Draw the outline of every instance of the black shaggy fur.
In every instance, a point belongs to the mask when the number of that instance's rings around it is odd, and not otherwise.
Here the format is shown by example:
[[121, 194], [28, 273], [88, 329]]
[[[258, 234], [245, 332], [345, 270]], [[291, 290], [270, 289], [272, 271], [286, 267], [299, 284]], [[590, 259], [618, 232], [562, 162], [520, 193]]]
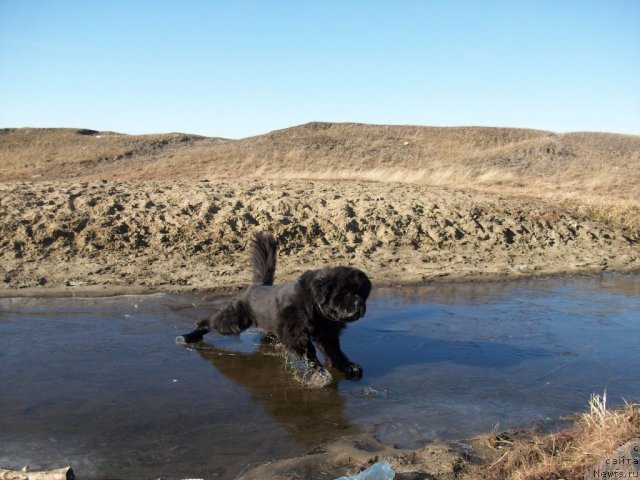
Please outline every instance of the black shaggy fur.
[[252, 326], [276, 336], [285, 347], [307, 360], [312, 367], [320, 370], [324, 369], [317, 357], [313, 340], [324, 354], [328, 364], [341, 371], [350, 379], [359, 379], [362, 375], [362, 368], [349, 360], [341, 350], [339, 336], [348, 323], [360, 319], [365, 313], [367, 299], [371, 290], [371, 283], [366, 274], [357, 268], [339, 266], [307, 271], [295, 282], [273, 285], [275, 273], [277, 244], [271, 233], [260, 233], [255, 236], [252, 249], [253, 285], [234, 299], [221, 311], [198, 322], [196, 329], [176, 339], [178, 343], [192, 343], [201, 341], [204, 335], [213, 330], [223, 334], [238, 334]]

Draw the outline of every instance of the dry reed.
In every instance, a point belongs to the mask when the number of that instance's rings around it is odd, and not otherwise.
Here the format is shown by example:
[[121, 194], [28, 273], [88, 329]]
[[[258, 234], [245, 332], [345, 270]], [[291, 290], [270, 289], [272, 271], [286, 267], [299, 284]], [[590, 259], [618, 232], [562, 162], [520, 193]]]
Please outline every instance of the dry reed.
[[517, 480], [582, 480], [588, 469], [595, 467], [607, 458], [619, 447], [640, 436], [640, 406], [635, 404], [626, 404], [620, 408], [611, 410], [607, 408], [606, 391], [603, 395], [593, 394], [589, 402], [588, 411], [575, 417], [571, 427], [552, 434], [528, 436], [524, 438], [511, 438], [507, 435], [493, 433], [485, 439], [494, 451], [495, 460], [481, 467], [470, 467], [465, 478]]

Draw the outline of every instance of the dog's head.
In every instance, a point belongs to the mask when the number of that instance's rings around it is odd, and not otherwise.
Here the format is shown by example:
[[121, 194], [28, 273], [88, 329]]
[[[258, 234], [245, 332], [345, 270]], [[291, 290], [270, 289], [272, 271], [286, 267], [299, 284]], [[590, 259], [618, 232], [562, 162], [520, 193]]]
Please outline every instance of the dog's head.
[[371, 290], [371, 282], [365, 273], [355, 268], [349, 267], [334, 267], [306, 272], [301, 279], [307, 286], [313, 302], [323, 316], [331, 320], [344, 323], [355, 321], [364, 316], [366, 309], [366, 302]]

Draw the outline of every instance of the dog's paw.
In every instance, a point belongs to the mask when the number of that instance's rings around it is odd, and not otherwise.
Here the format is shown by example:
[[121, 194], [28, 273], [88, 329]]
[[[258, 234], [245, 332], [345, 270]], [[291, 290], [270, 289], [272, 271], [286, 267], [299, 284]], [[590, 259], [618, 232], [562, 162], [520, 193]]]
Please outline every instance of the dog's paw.
[[318, 362], [306, 360], [295, 354], [289, 352], [286, 356], [286, 364], [295, 379], [305, 387], [310, 388], [321, 388], [330, 384], [332, 380], [331, 374]]
[[321, 388], [326, 386], [330, 384], [332, 380], [332, 375], [324, 368], [319, 369], [313, 368], [308, 370], [301, 375], [299, 379], [304, 386], [311, 388]]
[[344, 372], [346, 377], [347, 378], [351, 380], [359, 380], [362, 378], [363, 374], [363, 370], [361, 366], [357, 364], [353, 363], [351, 363]]

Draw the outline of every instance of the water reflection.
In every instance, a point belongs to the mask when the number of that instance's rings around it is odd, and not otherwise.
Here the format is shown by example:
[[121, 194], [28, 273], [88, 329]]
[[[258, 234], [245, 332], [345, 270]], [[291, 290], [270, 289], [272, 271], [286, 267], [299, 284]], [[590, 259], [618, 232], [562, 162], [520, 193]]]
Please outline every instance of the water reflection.
[[213, 367], [226, 378], [246, 391], [254, 402], [261, 407], [275, 420], [294, 436], [296, 441], [307, 448], [311, 448], [346, 431], [350, 425], [345, 416], [345, 403], [343, 397], [338, 394], [335, 381], [333, 385], [320, 389], [303, 388], [294, 381], [292, 375], [286, 370], [284, 356], [278, 347], [266, 336], [261, 336], [257, 349], [250, 353], [243, 353], [224, 348], [208, 343], [195, 349], [201, 358]]

